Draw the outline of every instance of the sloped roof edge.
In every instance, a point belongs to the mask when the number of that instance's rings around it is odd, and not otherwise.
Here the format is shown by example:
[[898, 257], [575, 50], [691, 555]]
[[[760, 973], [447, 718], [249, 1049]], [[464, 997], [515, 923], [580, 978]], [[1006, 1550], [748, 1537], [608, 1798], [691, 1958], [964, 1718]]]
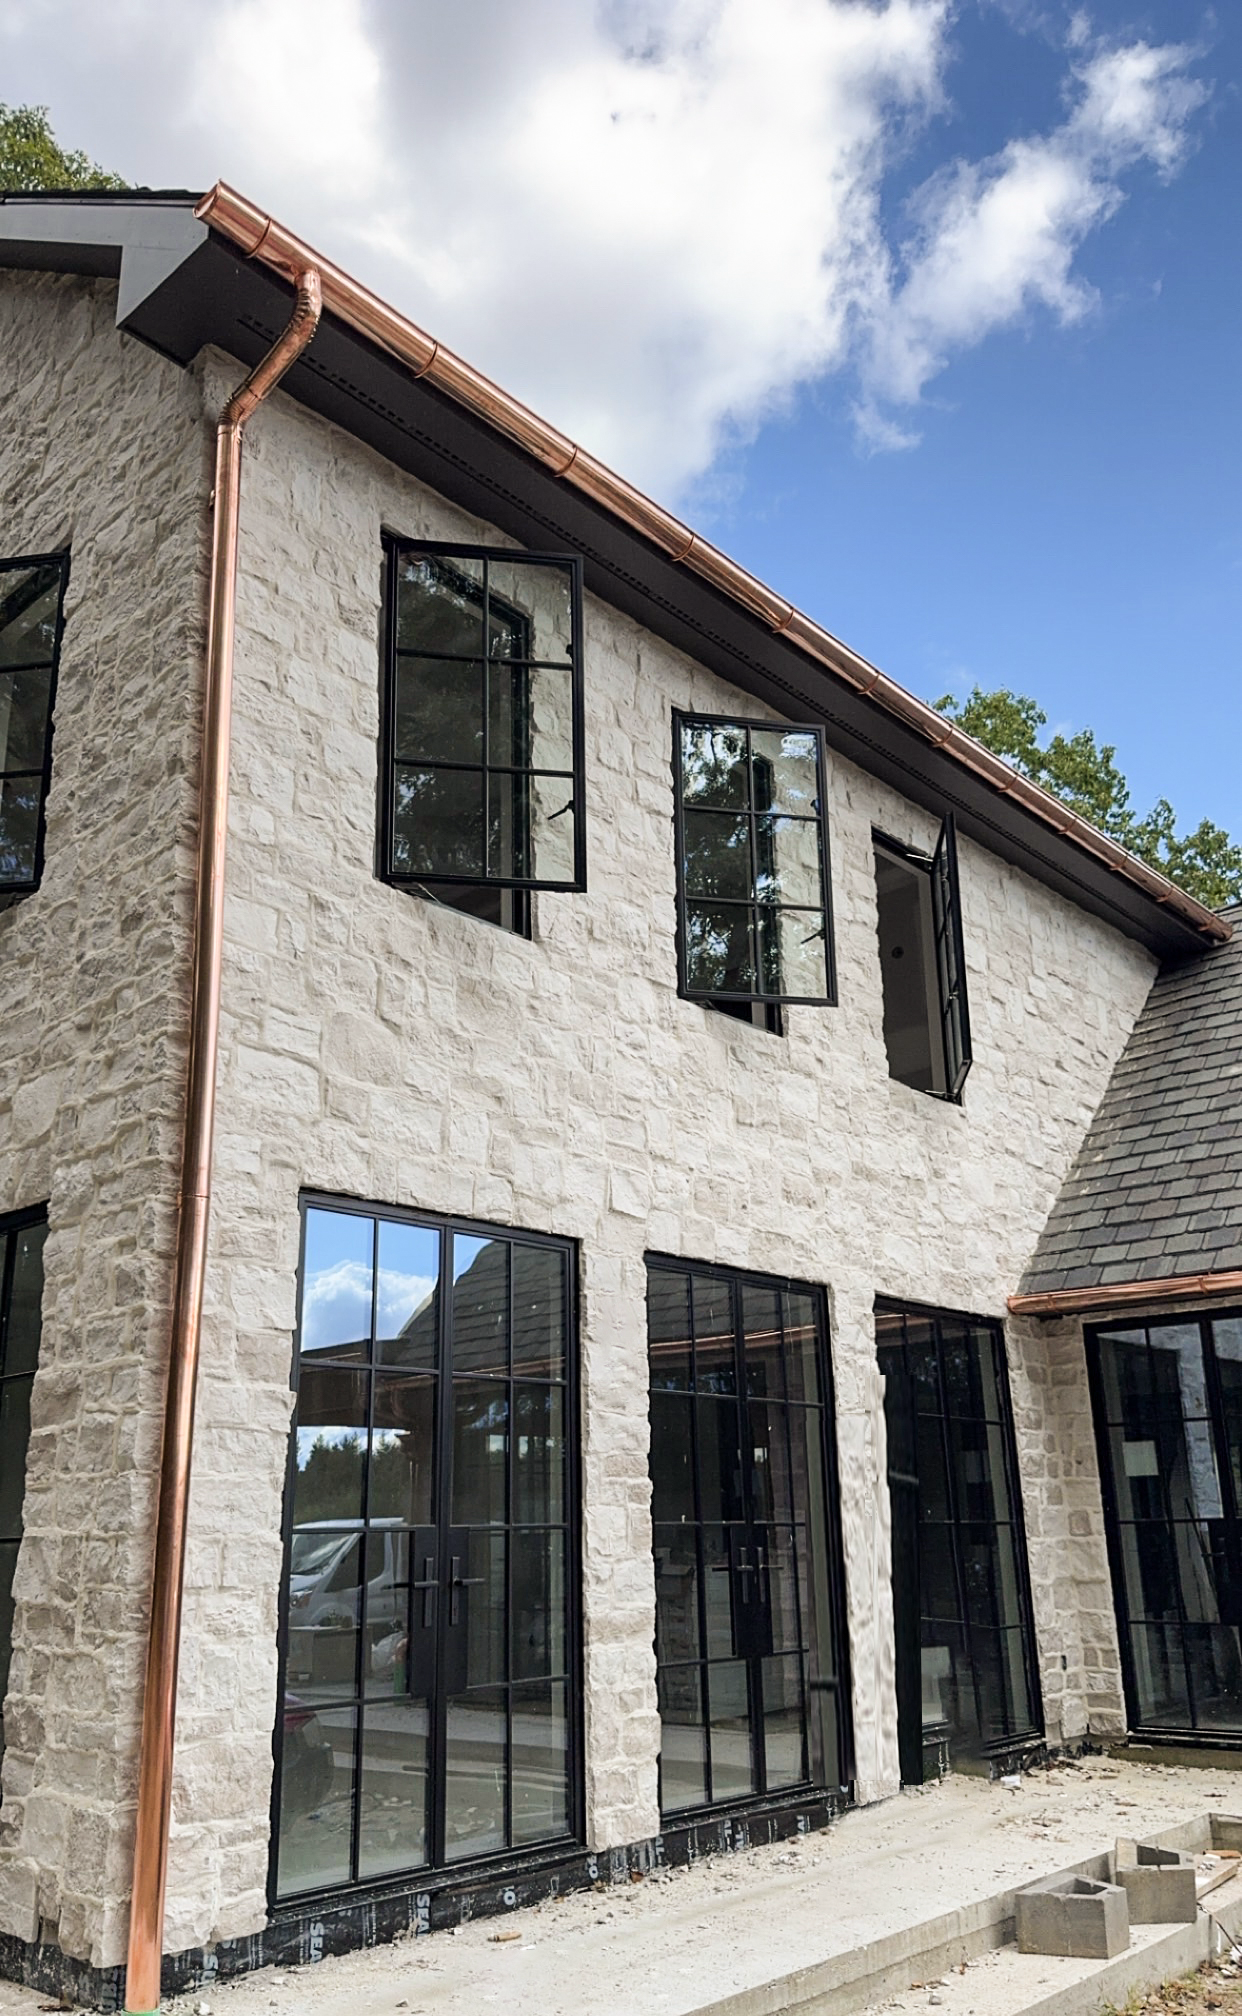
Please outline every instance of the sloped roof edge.
[[[1136, 925], [1131, 898], [1123, 926], [1168, 955], [1219, 942], [1231, 936], [1229, 924], [1019, 773], [632, 485], [321, 255], [267, 213], [221, 181], [199, 199], [181, 192], [115, 192], [62, 196], [0, 196], [0, 263], [120, 274], [119, 324], [160, 289], [211, 233], [249, 264], [265, 270], [284, 288], [299, 269], [312, 266], [320, 273], [326, 314], [395, 360], [404, 371], [533, 461], [557, 485], [564, 485], [660, 554], [680, 574], [695, 578], [811, 666], [823, 668], [938, 756], [985, 791], [1021, 810], [1076, 854], [1102, 867], [1167, 916], [1172, 930]], [[75, 243], [76, 250], [47, 254], [46, 235]], [[48, 231], [56, 207], [69, 214]], [[1104, 911], [1097, 889], [1092, 907]]]

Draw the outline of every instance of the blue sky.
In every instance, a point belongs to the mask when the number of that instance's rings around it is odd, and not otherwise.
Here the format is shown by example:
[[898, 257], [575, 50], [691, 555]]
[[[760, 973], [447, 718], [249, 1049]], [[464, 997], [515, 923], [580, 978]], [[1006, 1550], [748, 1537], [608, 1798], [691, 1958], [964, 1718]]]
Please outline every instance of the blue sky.
[[1035, 696], [1059, 729], [1092, 726], [1116, 747], [1140, 810], [1163, 792], [1187, 825], [1207, 815], [1242, 838], [1236, 667], [1242, 628], [1238, 214], [1242, 185], [1238, 8], [1026, 0], [485, 0], [118, 0], [119, 13], [88, 0], [8, 0], [0, 19], [0, 100], [49, 104], [58, 134], [137, 182], [198, 187], [227, 178], [482, 368], [664, 501], [918, 694], [1004, 683]]
[[[704, 488], [718, 542], [923, 697], [1005, 684], [1039, 699], [1053, 728], [1090, 726], [1113, 742], [1139, 808], [1167, 795], [1185, 826], [1207, 815], [1242, 839], [1242, 240], [1242, 157], [1238, 97], [1242, 12], [1222, 18], [1167, 5], [1140, 9], [1094, 8], [1101, 27], [1200, 43], [1197, 73], [1214, 87], [1185, 163], [1168, 182], [1136, 177], [1120, 210], [1082, 252], [1078, 267], [1099, 292], [1098, 306], [1072, 329], [1038, 312], [953, 360], [919, 412], [919, 447], [901, 454], [858, 455], [851, 433], [848, 390], [834, 378], [801, 393], [788, 419], [770, 424]], [[999, 129], [1045, 126], [1064, 71], [1046, 32], [1019, 32], [996, 7], [960, 12], [948, 118], [925, 137], [905, 172], [914, 181], [943, 146], [973, 155], [994, 145]]]

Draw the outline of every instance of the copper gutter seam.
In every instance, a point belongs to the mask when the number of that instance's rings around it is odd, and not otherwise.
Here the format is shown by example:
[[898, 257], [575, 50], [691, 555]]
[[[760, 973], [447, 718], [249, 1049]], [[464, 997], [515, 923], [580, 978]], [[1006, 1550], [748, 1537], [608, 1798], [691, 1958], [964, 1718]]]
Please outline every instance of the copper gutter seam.
[[1040, 1293], [1016, 1294], [1008, 1298], [1007, 1306], [1010, 1314], [1048, 1317], [1129, 1307], [1141, 1304], [1238, 1293], [1242, 1293], [1242, 1268], [1217, 1272], [1083, 1288], [1051, 1290]]
[[285, 331], [226, 405], [218, 421], [201, 762], [199, 831], [186, 1106], [170, 1349], [152, 1576], [152, 1594], [142, 1723], [125, 2008], [131, 2012], [155, 2012], [159, 2004], [185, 1545], [210, 1198], [219, 1023], [242, 436], [245, 424], [314, 337], [321, 313], [319, 278], [312, 267], [297, 274], [297, 303]]
[[[742, 606], [770, 622], [784, 604], [769, 588], [500, 388], [437, 344], [425, 333], [222, 182], [197, 204], [195, 215], [242, 250], [284, 274], [293, 265], [316, 266], [323, 277], [324, 307], [530, 453], [535, 459]], [[1232, 935], [1227, 923], [999, 759], [935, 711], [796, 609], [777, 626], [788, 641], [878, 704], [1049, 827], [1166, 906], [1210, 941], [1222, 942]]]

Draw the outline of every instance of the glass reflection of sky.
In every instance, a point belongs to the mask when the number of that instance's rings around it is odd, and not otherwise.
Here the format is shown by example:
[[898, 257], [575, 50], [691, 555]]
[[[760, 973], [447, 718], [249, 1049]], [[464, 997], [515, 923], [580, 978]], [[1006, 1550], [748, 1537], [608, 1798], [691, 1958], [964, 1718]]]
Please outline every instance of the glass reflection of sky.
[[[312, 1210], [307, 1213], [301, 1344], [302, 1352], [323, 1354], [335, 1346], [370, 1338], [374, 1220], [359, 1215]], [[439, 1234], [429, 1228], [384, 1222], [381, 1226], [376, 1322], [380, 1338], [394, 1338], [429, 1301], [437, 1282]]]

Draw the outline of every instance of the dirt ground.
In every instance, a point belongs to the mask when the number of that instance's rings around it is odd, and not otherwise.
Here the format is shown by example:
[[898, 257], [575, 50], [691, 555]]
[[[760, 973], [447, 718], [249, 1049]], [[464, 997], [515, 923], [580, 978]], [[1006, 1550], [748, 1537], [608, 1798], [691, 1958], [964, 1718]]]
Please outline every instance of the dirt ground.
[[1242, 2016], [1242, 1970], [1234, 1963], [1209, 1963], [1192, 1977], [1148, 1992], [1139, 1999], [1127, 2002], [1119, 2016], [1210, 2016]]

